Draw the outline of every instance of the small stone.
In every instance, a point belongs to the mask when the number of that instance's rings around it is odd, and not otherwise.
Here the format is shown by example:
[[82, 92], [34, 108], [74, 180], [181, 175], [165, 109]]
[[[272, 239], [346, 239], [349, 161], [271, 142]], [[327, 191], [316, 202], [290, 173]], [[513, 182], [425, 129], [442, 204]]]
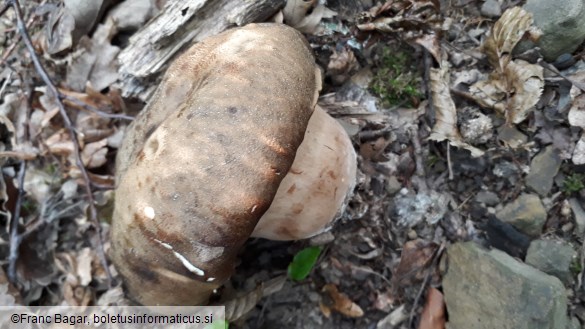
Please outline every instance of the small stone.
[[455, 52], [451, 54], [449, 58], [450, 62], [452, 63], [455, 68], [460, 67], [463, 63], [465, 59], [465, 57], [463, 54], [456, 52]]
[[501, 6], [497, 0], [486, 0], [481, 7], [480, 11], [483, 16], [491, 18], [496, 18], [501, 16], [502, 12]]
[[548, 195], [553, 185], [554, 178], [559, 171], [562, 161], [557, 150], [552, 145], [547, 147], [537, 155], [533, 159], [530, 166], [530, 171], [526, 177], [526, 184], [528, 187], [542, 196]]
[[408, 231], [407, 235], [409, 240], [414, 240], [418, 238], [417, 232], [414, 230], [412, 229]]
[[482, 203], [488, 206], [494, 206], [500, 203], [500, 199], [496, 193], [489, 191], [482, 191], [478, 192], [475, 198], [475, 202]]
[[403, 185], [399, 182], [395, 176], [391, 176], [386, 179], [386, 190], [390, 195], [394, 195], [398, 193], [401, 189]]
[[501, 210], [496, 213], [497, 218], [512, 225], [522, 232], [530, 236], [535, 237], [540, 235], [547, 218], [547, 214], [542, 202], [538, 196], [533, 194], [522, 194], [515, 200], [508, 204]]
[[581, 205], [578, 199], [572, 197], [569, 201], [574, 217], [574, 218], [576, 225], [576, 230], [575, 234], [580, 237], [582, 237], [585, 233], [585, 211]]
[[514, 127], [507, 125], [502, 125], [498, 130], [498, 139], [508, 146], [512, 148], [517, 148], [524, 144], [528, 142], [528, 137]]
[[564, 284], [571, 284], [572, 278], [570, 267], [573, 260], [577, 255], [574, 249], [569, 245], [560, 241], [546, 240], [533, 240], [528, 249], [526, 259], [526, 263], [550, 275], [552, 275], [560, 279]]
[[576, 165], [581, 165], [585, 164], [585, 134], [583, 134], [577, 143], [572, 156], [572, 162]]
[[501, 161], [494, 165], [492, 170], [493, 174], [506, 180], [513, 185], [517, 183], [520, 174], [520, 170], [517, 165], [512, 162], [508, 161]]
[[567, 323], [567, 299], [565, 287], [558, 279], [521, 262], [499, 250], [488, 250], [472, 242], [452, 244], [447, 250], [447, 271], [443, 278], [443, 290], [449, 318], [448, 329], [491, 329], [495, 328], [540, 329], [565, 328]]

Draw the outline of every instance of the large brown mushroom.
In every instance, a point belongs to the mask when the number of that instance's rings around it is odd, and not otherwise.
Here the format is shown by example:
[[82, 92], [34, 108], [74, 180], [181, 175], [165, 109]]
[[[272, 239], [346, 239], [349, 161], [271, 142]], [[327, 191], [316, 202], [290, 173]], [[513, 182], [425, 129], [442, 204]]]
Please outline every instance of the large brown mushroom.
[[254, 24], [232, 29], [194, 45], [171, 64], [151, 101], [130, 126], [117, 158], [117, 185], [112, 230], [112, 259], [124, 280], [130, 297], [143, 305], [199, 305], [207, 303], [212, 291], [222, 285], [233, 273], [237, 252], [254, 231], [255, 236], [284, 240], [308, 237], [327, 229], [342, 207], [355, 182], [355, 154], [348, 137], [338, 123], [319, 108], [315, 110], [320, 84], [320, 72], [302, 35], [290, 27], [277, 24]]

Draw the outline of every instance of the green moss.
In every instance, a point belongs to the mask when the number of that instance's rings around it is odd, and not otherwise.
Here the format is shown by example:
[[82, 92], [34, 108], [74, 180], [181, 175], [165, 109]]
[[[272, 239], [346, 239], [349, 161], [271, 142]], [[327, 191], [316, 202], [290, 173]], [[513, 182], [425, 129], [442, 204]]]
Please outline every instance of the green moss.
[[413, 58], [405, 51], [401, 50], [397, 51], [388, 47], [381, 48], [381, 50], [375, 65], [374, 76], [370, 85], [370, 89], [376, 96], [380, 98], [382, 106], [387, 108], [398, 105], [407, 106], [415, 106], [420, 100], [422, 96], [420, 89], [420, 79], [415, 68]]
[[573, 259], [571, 263], [570, 268], [571, 273], [575, 276], [581, 273], [582, 269], [582, 267], [580, 259], [577, 257]]
[[578, 192], [583, 189], [585, 188], [585, 175], [583, 174], [573, 173], [565, 178], [562, 189], [565, 193], [569, 194]]

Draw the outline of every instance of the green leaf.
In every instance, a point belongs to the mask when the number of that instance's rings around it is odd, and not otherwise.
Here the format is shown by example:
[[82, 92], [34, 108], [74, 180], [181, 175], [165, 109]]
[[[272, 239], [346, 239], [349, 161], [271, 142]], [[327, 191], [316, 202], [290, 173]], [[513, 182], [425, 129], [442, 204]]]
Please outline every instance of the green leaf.
[[228, 329], [229, 327], [229, 322], [225, 320], [221, 320], [219, 321], [215, 321], [211, 326], [205, 327], [208, 329]]
[[320, 247], [309, 247], [302, 250], [295, 255], [292, 262], [289, 264], [288, 271], [288, 276], [293, 280], [299, 281], [304, 279], [308, 276], [315, 264], [321, 252], [322, 248]]

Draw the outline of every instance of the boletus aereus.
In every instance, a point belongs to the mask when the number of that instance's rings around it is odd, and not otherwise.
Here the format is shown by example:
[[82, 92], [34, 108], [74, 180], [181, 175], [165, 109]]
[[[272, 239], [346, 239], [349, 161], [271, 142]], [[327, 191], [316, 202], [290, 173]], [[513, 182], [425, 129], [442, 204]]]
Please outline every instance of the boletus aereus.
[[349, 138], [337, 122], [316, 105], [321, 83], [320, 73], [305, 38], [293, 28], [278, 24], [252, 24], [244, 27], [232, 29], [194, 45], [172, 62], [149, 103], [128, 128], [124, 141], [117, 155], [116, 192], [112, 229], [112, 259], [124, 281], [129, 297], [144, 305], [201, 305], [207, 303], [212, 291], [221, 286], [233, 273], [238, 252], [250, 235], [282, 240], [306, 238], [326, 230], [343, 206], [355, 183], [356, 156]]

